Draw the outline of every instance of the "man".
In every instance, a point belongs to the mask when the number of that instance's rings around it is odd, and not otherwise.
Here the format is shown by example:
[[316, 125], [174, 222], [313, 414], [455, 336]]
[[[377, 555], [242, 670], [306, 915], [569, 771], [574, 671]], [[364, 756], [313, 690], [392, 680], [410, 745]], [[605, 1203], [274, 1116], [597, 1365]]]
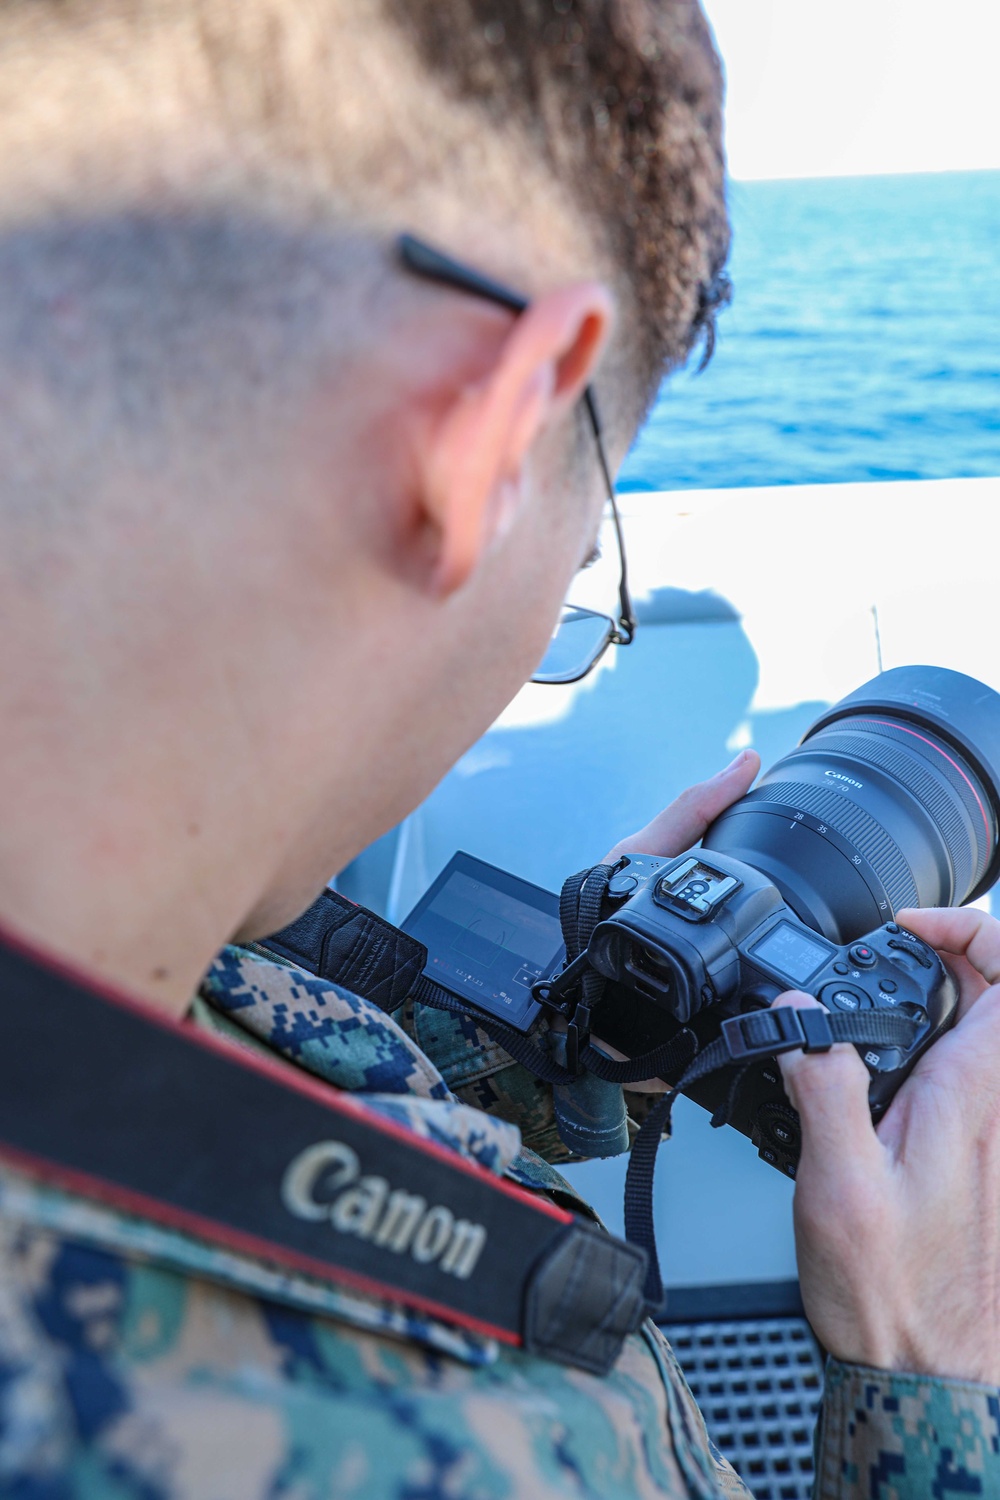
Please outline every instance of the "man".
[[[405, 1029], [335, 986], [222, 945], [271, 934], [309, 905], [329, 875], [414, 807], [516, 691], [540, 659], [570, 580], [591, 549], [605, 497], [580, 398], [594, 384], [613, 460], [621, 459], [663, 370], [680, 363], [710, 321], [726, 247], [718, 69], [702, 17], [693, 2], [375, 0], [194, 0], [34, 4], [1, 11], [0, 608], [3, 612], [0, 907], [9, 952], [34, 975], [38, 998], [59, 986], [103, 1016], [102, 989], [134, 998], [148, 1014], [209, 1028], [228, 1046], [289, 1058], [287, 1092], [353, 1090], [367, 1114], [438, 1142], [442, 1173], [464, 1159], [557, 1203], [572, 1197], [505, 1120], [473, 1112], [454, 1094], [455, 1033], [429, 1059]], [[627, 1496], [745, 1493], [714, 1453], [665, 1341], [644, 1324], [604, 1376], [470, 1336], [438, 1317], [216, 1243], [32, 1170], [0, 1141], [2, 1493], [25, 1496]], [[960, 1027], [934, 1048], [875, 1136], [866, 1109], [866, 1073], [852, 1048], [782, 1060], [805, 1130], [796, 1208], [803, 1296], [831, 1361], [819, 1448], [820, 1496], [1000, 1493], [998, 1133], [993, 1076], [1000, 1045], [1000, 933], [979, 913], [912, 913], [905, 920], [955, 959], [965, 989]], [[521, 315], [406, 274], [395, 248], [408, 229], [529, 298]], [[752, 755], [684, 799], [628, 844], [662, 852], [684, 849], [753, 779]], [[115, 1125], [123, 1142], [172, 1110], [152, 1070], [131, 1074], [134, 1108]]]

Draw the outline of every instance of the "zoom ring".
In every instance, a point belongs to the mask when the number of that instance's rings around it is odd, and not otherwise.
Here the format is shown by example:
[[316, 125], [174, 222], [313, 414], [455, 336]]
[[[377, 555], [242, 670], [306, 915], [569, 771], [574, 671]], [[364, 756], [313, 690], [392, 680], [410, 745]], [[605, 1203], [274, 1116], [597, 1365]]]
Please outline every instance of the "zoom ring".
[[[927, 757], [939, 775], [933, 775], [921, 756], [914, 751], [912, 735], [906, 729], [865, 719], [837, 722], [817, 732], [808, 742], [808, 749], [834, 752], [854, 762], [871, 765], [886, 772], [908, 790], [925, 809], [940, 832], [955, 867], [955, 891], [968, 892], [980, 882], [992, 853], [992, 842], [982, 821], [982, 805], [972, 788], [944, 754]], [[959, 808], [964, 808], [973, 832], [963, 820]]]
[[744, 802], [780, 803], [813, 815], [847, 840], [870, 865], [884, 888], [894, 911], [919, 905], [918, 893], [906, 860], [895, 842], [876, 819], [838, 793], [806, 784], [779, 780], [762, 784], [747, 794]]

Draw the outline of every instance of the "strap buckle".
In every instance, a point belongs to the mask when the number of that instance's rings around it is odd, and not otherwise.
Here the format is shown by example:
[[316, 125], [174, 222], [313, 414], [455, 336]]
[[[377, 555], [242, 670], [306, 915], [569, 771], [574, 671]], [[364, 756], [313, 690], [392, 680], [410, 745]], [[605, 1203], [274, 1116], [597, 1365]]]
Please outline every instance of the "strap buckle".
[[721, 1035], [732, 1059], [740, 1063], [799, 1049], [809, 1052], [826, 1052], [833, 1045], [834, 1039], [826, 1010], [783, 1006], [776, 1009], [761, 1010], [729, 1018], [722, 1023]]
[[581, 999], [575, 1008], [567, 1028], [566, 1045], [567, 1067], [571, 1073], [577, 1076], [581, 1073], [580, 1055], [589, 1043], [590, 1037], [591, 1007], [587, 1002]]
[[544, 978], [532, 984], [531, 989], [532, 998], [537, 1002], [563, 1014], [568, 1014], [572, 1006], [572, 1001], [567, 1002], [564, 997], [579, 986], [580, 981], [589, 968], [588, 956], [586, 950], [554, 976]]

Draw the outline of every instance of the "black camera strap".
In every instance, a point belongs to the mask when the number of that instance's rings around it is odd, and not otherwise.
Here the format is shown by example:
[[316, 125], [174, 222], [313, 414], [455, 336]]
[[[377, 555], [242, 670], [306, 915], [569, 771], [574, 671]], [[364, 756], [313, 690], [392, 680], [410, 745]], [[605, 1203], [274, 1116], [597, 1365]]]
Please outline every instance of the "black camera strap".
[[329, 888], [299, 919], [258, 945], [369, 1000], [388, 1013], [400, 1007], [407, 998], [456, 1015], [471, 1016], [494, 1041], [542, 1081], [554, 1084], [569, 1083], [576, 1075], [560, 1065], [549, 1053], [527, 1036], [451, 994], [424, 972], [428, 955], [424, 945], [374, 913]]
[[533, 985], [533, 995], [566, 1019], [568, 1064], [564, 1068], [543, 1046], [445, 990], [423, 973], [427, 949], [374, 914], [329, 891], [296, 923], [268, 941], [266, 946], [384, 1006], [392, 996], [399, 1005], [408, 994], [422, 1003], [471, 1018], [513, 1058], [545, 1083], [568, 1084], [585, 1068], [604, 1080], [625, 1085], [650, 1078], [673, 1079], [671, 1089], [651, 1108], [632, 1145], [625, 1190], [625, 1237], [647, 1255], [645, 1298], [651, 1307], [662, 1310], [664, 1298], [653, 1219], [653, 1184], [658, 1146], [669, 1133], [673, 1102], [682, 1090], [718, 1069], [733, 1069], [724, 1105], [711, 1119], [714, 1127], [729, 1123], [744, 1078], [752, 1062], [789, 1050], [824, 1051], [835, 1043], [909, 1048], [920, 1023], [893, 1011], [829, 1012], [823, 1009], [785, 1007], [759, 1010], [723, 1021], [720, 1036], [699, 1050], [696, 1035], [685, 1027], [667, 1042], [627, 1060], [613, 1060], [590, 1040], [591, 1019], [605, 992], [607, 981], [589, 966], [586, 949], [605, 908], [609, 884], [620, 865], [605, 863], [574, 874], [565, 881], [560, 898], [560, 918], [568, 960], [560, 974]]
[[375, 1003], [388, 1014], [402, 1005], [422, 974], [428, 959], [427, 947], [371, 911], [328, 888], [298, 919], [263, 941], [260, 946]]
[[0, 1158], [40, 1179], [273, 1265], [403, 1304], [468, 1329], [590, 1371], [605, 1372], [644, 1315], [645, 1253], [377, 1114], [360, 1100], [283, 1065], [242, 1051], [86, 982], [6, 940], [0, 947]]
[[878, 1047], [909, 1048], [921, 1023], [900, 1013], [873, 1010], [853, 1013], [829, 1012], [823, 1008], [782, 1006], [732, 1017], [722, 1023], [721, 1034], [695, 1057], [672, 1089], [661, 1098], [647, 1116], [633, 1144], [626, 1176], [625, 1199], [625, 1224], [627, 1241], [643, 1248], [649, 1257], [645, 1291], [648, 1302], [662, 1313], [665, 1301], [656, 1242], [653, 1206], [653, 1188], [656, 1158], [662, 1138], [669, 1137], [673, 1104], [681, 1091], [714, 1071], [733, 1067], [733, 1076], [722, 1108], [711, 1118], [713, 1128], [729, 1123], [742, 1081], [754, 1062], [789, 1051], [827, 1052], [834, 1043], [850, 1043]]
[[[544, 1046], [447, 990], [424, 972], [428, 957], [425, 946], [368, 909], [329, 889], [296, 921], [258, 945], [344, 987], [391, 1012], [409, 998], [430, 1007], [470, 1018], [517, 1062], [542, 1081], [553, 1085], [573, 1083], [583, 1067], [606, 1081], [622, 1085], [678, 1070], [690, 1061], [696, 1048], [693, 1034], [686, 1032], [634, 1060], [615, 1060], [591, 1044], [584, 1020], [603, 994], [606, 982], [590, 968], [585, 959], [586, 941], [599, 918], [612, 866], [599, 866], [570, 879], [586, 889], [582, 901], [574, 899], [572, 920], [565, 891], [560, 913], [565, 933], [569, 921], [576, 964], [569, 964], [559, 977], [560, 994], [578, 982], [584, 987], [579, 1001], [575, 999], [568, 1027], [567, 1067], [560, 1064]], [[579, 934], [587, 934], [580, 949]], [[547, 993], [549, 985], [534, 986]]]
[[697, 1051], [697, 1037], [686, 1027], [668, 1041], [624, 1061], [613, 1060], [590, 1042], [592, 1015], [606, 994], [607, 980], [590, 966], [586, 954], [592, 935], [604, 913], [610, 881], [624, 861], [611, 864], [605, 863], [570, 876], [563, 884], [560, 899], [560, 918], [568, 961], [562, 973], [533, 985], [533, 994], [551, 1008], [565, 1015], [567, 1026], [567, 1059], [570, 1069], [585, 1068], [601, 1078], [624, 1086], [652, 1078], [665, 1078], [689, 1064]]

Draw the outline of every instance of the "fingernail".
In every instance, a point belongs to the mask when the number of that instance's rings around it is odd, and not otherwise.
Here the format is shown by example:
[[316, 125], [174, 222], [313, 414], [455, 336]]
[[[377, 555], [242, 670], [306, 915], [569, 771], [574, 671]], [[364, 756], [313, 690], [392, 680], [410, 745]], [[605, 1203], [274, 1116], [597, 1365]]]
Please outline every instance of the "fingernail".
[[746, 760], [748, 752], [745, 748], [739, 752], [729, 765], [717, 774], [720, 777], [724, 777], [732, 772]]

